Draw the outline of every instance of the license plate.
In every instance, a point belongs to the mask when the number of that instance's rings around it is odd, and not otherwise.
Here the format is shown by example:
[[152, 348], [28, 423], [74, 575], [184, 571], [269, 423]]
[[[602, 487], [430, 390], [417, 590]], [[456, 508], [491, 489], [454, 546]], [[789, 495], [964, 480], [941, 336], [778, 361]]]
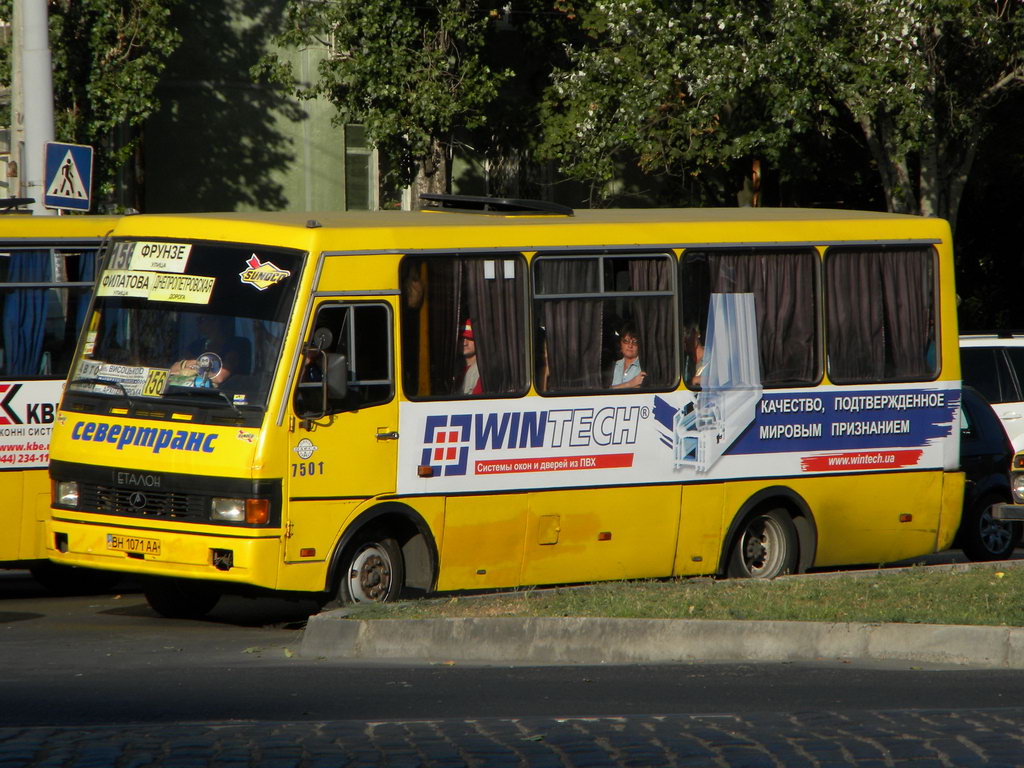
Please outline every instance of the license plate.
[[159, 540], [146, 538], [107, 533], [107, 549], [131, 554], [152, 555], [160, 555], [161, 547], [161, 543]]

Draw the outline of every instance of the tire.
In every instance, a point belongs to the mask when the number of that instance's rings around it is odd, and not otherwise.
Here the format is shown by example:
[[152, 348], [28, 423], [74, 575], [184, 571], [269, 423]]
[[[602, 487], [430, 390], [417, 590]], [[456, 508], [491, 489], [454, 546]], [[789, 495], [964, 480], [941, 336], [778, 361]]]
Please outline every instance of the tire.
[[337, 596], [340, 604], [392, 602], [400, 598], [404, 585], [404, 562], [400, 546], [396, 540], [384, 534], [371, 533], [360, 537], [346, 548], [339, 571]]
[[992, 505], [1003, 503], [1004, 499], [994, 496], [986, 496], [966, 513], [961, 523], [961, 549], [971, 561], [990, 561], [1010, 558], [1021, 537], [1022, 530], [1021, 523], [1017, 522], [995, 520], [990, 513]]
[[189, 619], [202, 618], [214, 608], [220, 599], [220, 593], [212, 587], [205, 584], [183, 580], [168, 580], [164, 582], [148, 584], [144, 592], [145, 598], [152, 609], [166, 618]]
[[767, 512], [757, 512], [745, 520], [737, 533], [730, 557], [727, 573], [729, 577], [768, 579], [794, 572], [798, 556], [798, 546], [796, 532], [788, 512], [781, 509], [774, 509]]
[[53, 594], [63, 596], [86, 595], [108, 592], [114, 588], [120, 578], [119, 573], [58, 564], [51, 562], [44, 562], [31, 566], [30, 571], [35, 580]]

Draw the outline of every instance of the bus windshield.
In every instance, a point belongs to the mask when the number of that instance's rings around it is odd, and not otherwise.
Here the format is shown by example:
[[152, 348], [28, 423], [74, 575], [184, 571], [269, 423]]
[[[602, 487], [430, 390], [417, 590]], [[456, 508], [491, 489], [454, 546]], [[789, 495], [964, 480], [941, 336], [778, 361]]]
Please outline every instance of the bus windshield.
[[199, 410], [226, 408], [239, 416], [261, 412], [266, 406], [303, 259], [301, 252], [250, 245], [138, 241], [116, 241], [98, 284], [89, 324], [69, 379], [66, 406], [74, 407], [75, 400], [99, 396], [127, 402], [128, 407], [166, 417], [166, 410], [152, 410], [153, 402], [164, 401], [178, 409], [182, 402]]

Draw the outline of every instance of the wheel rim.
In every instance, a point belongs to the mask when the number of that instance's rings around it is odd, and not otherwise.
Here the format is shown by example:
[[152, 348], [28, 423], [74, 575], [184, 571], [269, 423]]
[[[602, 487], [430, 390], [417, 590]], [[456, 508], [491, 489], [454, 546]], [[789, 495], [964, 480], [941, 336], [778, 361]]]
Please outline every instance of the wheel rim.
[[377, 544], [370, 544], [359, 550], [353, 559], [348, 574], [348, 590], [353, 602], [385, 602], [391, 590], [393, 568], [390, 556], [386, 550]]
[[780, 522], [770, 516], [760, 516], [753, 519], [745, 529], [740, 547], [745, 568], [752, 578], [772, 578], [781, 572], [786, 555], [786, 546], [785, 533]]
[[1006, 551], [1010, 545], [1011, 535], [1010, 524], [994, 519], [991, 514], [991, 507], [987, 507], [981, 514], [979, 520], [979, 532], [982, 543], [989, 552], [998, 554]]

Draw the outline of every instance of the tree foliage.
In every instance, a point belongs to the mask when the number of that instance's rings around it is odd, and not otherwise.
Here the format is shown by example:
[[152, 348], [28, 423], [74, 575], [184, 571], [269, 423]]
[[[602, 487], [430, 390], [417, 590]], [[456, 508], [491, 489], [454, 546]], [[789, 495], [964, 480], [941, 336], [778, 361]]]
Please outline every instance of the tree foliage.
[[856, 122], [873, 156], [890, 210], [940, 215], [954, 220], [977, 144], [986, 131], [990, 112], [1010, 90], [1024, 84], [1024, 3], [1017, 0], [709, 0], [682, 7], [669, 0], [603, 0], [582, 13], [590, 40], [570, 53], [571, 65], [554, 79], [550, 94], [547, 150], [574, 176], [608, 182], [615, 172], [614, 158], [634, 152], [645, 170], [697, 176], [738, 157], [759, 155], [773, 159], [814, 133], [830, 135], [844, 118]]
[[[50, 0], [48, 4], [51, 52], [53, 64], [55, 134], [59, 141], [93, 145], [95, 152], [95, 191], [99, 197], [113, 198], [118, 175], [131, 161], [140, 137], [139, 130], [146, 119], [157, 107], [154, 92], [168, 57], [180, 42], [180, 36], [168, 23], [169, 9], [178, 0]], [[13, 0], [1, 0], [0, 18], [12, 19]], [[9, 85], [9, 65], [0, 70]]]
[[326, 48], [327, 54], [320, 63], [316, 82], [296, 83], [291, 63], [283, 57], [266, 57], [255, 73], [292, 87], [299, 98], [325, 97], [337, 108], [337, 124], [356, 123], [364, 125], [368, 140], [390, 160], [402, 182], [416, 177], [418, 192], [447, 192], [451, 150], [459, 130], [480, 127], [508, 71], [490, 69], [481, 56], [487, 29], [498, 18], [473, 0], [336, 0], [323, 2], [295, 0], [288, 6], [286, 28], [276, 41], [283, 48], [302, 48], [315, 45]]

